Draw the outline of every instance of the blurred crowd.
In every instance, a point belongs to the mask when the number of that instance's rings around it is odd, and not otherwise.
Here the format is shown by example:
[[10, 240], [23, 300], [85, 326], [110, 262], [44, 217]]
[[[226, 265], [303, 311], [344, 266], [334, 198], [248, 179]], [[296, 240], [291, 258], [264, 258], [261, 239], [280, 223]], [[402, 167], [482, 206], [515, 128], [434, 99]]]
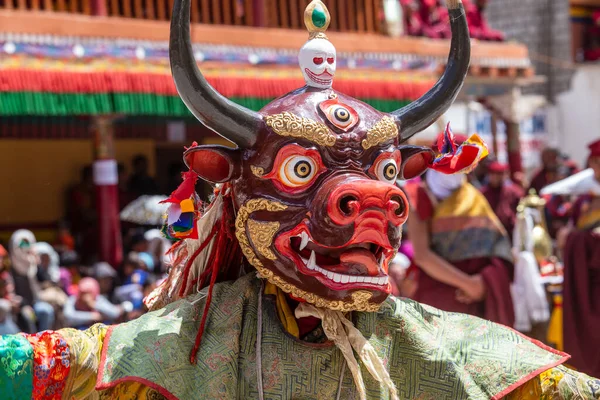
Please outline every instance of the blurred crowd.
[[[28, 333], [65, 327], [84, 329], [98, 322], [115, 323], [135, 318], [145, 311], [142, 301], [166, 275], [165, 255], [171, 244], [158, 230], [124, 223], [122, 232], [125, 254], [123, 265], [111, 265], [105, 262], [98, 262], [97, 251], [97, 212], [95, 204], [95, 190], [91, 165], [82, 169], [81, 180], [67, 190], [66, 219], [59, 224], [55, 243], [38, 242], [33, 233], [27, 230], [17, 230], [11, 237], [8, 243], [0, 244], [0, 334], [9, 334], [22, 331]], [[148, 160], [142, 154], [132, 159], [132, 172], [129, 177], [124, 175], [125, 167], [119, 164], [120, 185], [119, 190], [121, 208], [139, 196], [159, 193], [158, 184], [148, 173]], [[180, 183], [176, 180], [170, 184], [175, 187]]]
[[165, 255], [170, 246], [169, 242], [163, 238], [159, 230], [154, 229], [146, 231], [134, 230], [130, 237], [127, 255], [122, 265], [114, 267], [105, 262], [97, 262], [91, 265], [84, 265], [73, 247], [64, 245], [63, 241], [53, 245], [43, 242], [37, 242], [33, 232], [26, 230], [17, 230], [11, 237], [7, 247], [0, 246], [0, 335], [22, 332], [32, 333], [43, 330], [70, 327], [85, 329], [98, 322], [110, 324], [136, 318], [146, 311], [142, 301], [166, 275]]

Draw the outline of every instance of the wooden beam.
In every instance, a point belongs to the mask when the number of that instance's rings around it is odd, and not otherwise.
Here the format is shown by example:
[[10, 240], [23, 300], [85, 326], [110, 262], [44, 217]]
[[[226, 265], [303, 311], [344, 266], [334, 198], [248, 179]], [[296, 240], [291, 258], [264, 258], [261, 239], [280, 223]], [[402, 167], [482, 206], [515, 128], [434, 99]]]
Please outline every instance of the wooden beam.
[[131, 4], [130, 1], [132, 0], [123, 0], [123, 16], [127, 18], [133, 17], [132, 16]]
[[210, 4], [209, 0], [202, 0], [200, 14], [201, 12], [202, 23], [207, 24], [211, 23], [210, 22]]
[[600, 0], [570, 0], [570, 5], [573, 6], [592, 7], [600, 7]]
[[[25, 12], [10, 10], [0, 10], [0, 27], [3, 32], [88, 37], [120, 38], [125, 37], [138, 40], [169, 41], [169, 21], [153, 21], [123, 18], [96, 18], [87, 16], [42, 12]], [[299, 49], [306, 41], [306, 32], [302, 30], [271, 29], [217, 25], [194, 24], [192, 28], [192, 38], [194, 42], [210, 44], [225, 44], [241, 46], [264, 47], [279, 49]], [[450, 41], [413, 37], [390, 38], [379, 34], [329, 32], [328, 36], [339, 52], [371, 52], [411, 54], [447, 58]], [[528, 51], [526, 46], [514, 43], [473, 41], [472, 50], [473, 60], [472, 64], [476, 65], [479, 58], [497, 59], [496, 58], [523, 60], [528, 58]]]
[[165, 20], [167, 19], [166, 14], [167, 1], [165, 0], [157, 0], [157, 19], [161, 20]]

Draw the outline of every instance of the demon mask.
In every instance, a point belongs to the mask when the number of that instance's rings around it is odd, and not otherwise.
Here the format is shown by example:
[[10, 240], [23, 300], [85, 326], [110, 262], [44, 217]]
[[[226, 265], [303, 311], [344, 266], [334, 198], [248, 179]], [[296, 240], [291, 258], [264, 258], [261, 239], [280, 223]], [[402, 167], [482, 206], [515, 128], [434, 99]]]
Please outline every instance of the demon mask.
[[[419, 100], [390, 114], [379, 112], [368, 105], [331, 89], [331, 82], [313, 81], [312, 73], [323, 79], [324, 71], [328, 71], [332, 82], [335, 69], [335, 49], [323, 35], [330, 18], [324, 4], [316, 0], [309, 5], [305, 19], [312, 37], [299, 55], [307, 85], [272, 102], [259, 112], [251, 111], [230, 101], [215, 91], [202, 76], [193, 57], [189, 28], [189, 0], [175, 1], [170, 40], [170, 52], [172, 71], [179, 94], [192, 113], [208, 127], [237, 145], [235, 149], [218, 146], [194, 146], [185, 153], [186, 164], [202, 178], [213, 183], [225, 183], [230, 190], [235, 214], [236, 237], [246, 259], [267, 279], [295, 298], [335, 310], [376, 310], [391, 291], [388, 275], [388, 265], [400, 245], [402, 226], [408, 215], [407, 198], [395, 184], [397, 178], [406, 179], [419, 175], [431, 165], [434, 157], [430, 149], [404, 145], [411, 136], [432, 124], [446, 111], [458, 94], [468, 69], [470, 49], [468, 30], [460, 0], [447, 0], [451, 15], [453, 35], [447, 69], [435, 86]], [[321, 69], [311, 66], [320, 61]]]

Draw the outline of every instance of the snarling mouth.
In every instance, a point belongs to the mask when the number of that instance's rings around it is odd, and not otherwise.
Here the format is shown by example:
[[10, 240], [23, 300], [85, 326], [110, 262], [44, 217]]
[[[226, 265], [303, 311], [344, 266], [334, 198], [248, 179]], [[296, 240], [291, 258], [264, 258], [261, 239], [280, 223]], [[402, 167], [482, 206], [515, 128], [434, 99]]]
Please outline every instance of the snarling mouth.
[[320, 85], [329, 85], [331, 84], [333, 79], [333, 75], [326, 70], [322, 73], [317, 75], [311, 71], [307, 68], [305, 68], [305, 72], [310, 78], [312, 80], [316, 83]]
[[337, 247], [329, 247], [320, 245], [313, 240], [305, 226], [300, 226], [290, 232], [283, 233], [277, 240], [278, 250], [284, 255], [294, 259], [300, 272], [315, 277], [325, 285], [335, 290], [351, 290], [364, 289], [389, 292], [388, 262], [394, 256], [394, 249], [387, 243], [366, 242], [352, 241], [343, 246]]

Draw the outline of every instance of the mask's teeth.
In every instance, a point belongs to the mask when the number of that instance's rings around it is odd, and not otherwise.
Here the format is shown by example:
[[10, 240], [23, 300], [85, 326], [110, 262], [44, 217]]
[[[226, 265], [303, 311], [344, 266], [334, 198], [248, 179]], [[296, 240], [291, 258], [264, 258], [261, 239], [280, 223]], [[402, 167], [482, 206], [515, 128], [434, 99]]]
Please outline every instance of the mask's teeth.
[[309, 241], [309, 238], [307, 233], [303, 231], [301, 234], [301, 243], [299, 249], [301, 251], [306, 247]]
[[311, 254], [310, 259], [309, 259], [307, 264], [307, 268], [311, 270], [314, 270], [316, 265], [316, 255], [314, 251], [312, 251]]
[[379, 265], [382, 269], [384, 266], [385, 260], [385, 256], [386, 255], [382, 254], [379, 261]]

